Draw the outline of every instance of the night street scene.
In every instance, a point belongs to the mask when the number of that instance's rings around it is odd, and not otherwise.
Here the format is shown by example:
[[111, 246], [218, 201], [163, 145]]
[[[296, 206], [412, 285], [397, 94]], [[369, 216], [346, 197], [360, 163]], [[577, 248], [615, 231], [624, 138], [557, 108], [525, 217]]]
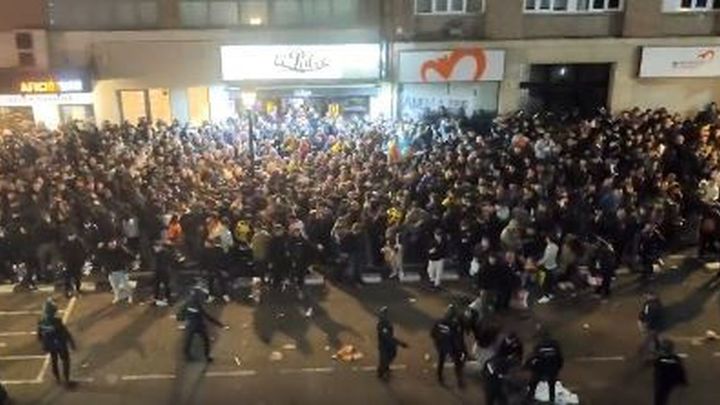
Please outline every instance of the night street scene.
[[448, 405], [719, 405], [720, 397], [720, 107], [720, 0], [0, 0], [0, 404], [95, 405]]

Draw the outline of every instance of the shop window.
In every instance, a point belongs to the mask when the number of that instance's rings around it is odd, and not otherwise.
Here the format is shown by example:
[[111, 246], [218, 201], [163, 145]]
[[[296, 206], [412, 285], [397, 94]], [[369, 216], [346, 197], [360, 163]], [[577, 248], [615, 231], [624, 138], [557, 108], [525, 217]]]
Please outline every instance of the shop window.
[[60, 117], [61, 123], [65, 124], [74, 121], [90, 122], [94, 121], [94, 117], [93, 110], [92, 106], [86, 105], [59, 105], [60, 113]]
[[25, 127], [34, 123], [34, 117], [32, 107], [6, 107], [0, 106], [0, 128], [16, 128]]
[[161, 88], [148, 89], [148, 96], [150, 108], [150, 116], [153, 121], [157, 121], [160, 120], [166, 123], [170, 123], [172, 120], [172, 114], [169, 89]]
[[119, 93], [120, 98], [121, 118], [123, 121], [127, 121], [131, 123], [137, 123], [142, 118], [147, 118], [147, 109], [146, 90], [121, 90]]
[[187, 89], [188, 102], [189, 118], [190, 122], [197, 125], [209, 120], [209, 92], [207, 87], [192, 87]]
[[209, 11], [209, 26], [233, 26], [238, 24], [239, 20], [239, 12], [238, 3], [235, 1], [208, 1]]

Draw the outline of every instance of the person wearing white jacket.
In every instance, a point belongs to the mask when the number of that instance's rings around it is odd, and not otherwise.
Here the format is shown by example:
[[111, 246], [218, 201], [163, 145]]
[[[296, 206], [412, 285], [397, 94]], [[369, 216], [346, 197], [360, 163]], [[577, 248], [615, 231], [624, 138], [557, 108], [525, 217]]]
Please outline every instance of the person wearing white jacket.
[[543, 304], [549, 302], [553, 297], [552, 292], [558, 267], [557, 261], [559, 250], [559, 246], [554, 242], [550, 236], [546, 236], [546, 244], [542, 258], [537, 263], [544, 273], [544, 277], [542, 285], [543, 295], [538, 301], [538, 303]]

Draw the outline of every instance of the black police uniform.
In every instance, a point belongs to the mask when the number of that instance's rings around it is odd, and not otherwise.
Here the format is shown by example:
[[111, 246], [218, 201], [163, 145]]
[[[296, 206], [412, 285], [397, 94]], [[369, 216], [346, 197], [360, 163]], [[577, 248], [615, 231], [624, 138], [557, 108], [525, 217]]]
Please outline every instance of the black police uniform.
[[378, 378], [384, 379], [389, 376], [390, 366], [397, 354], [397, 347], [400, 346], [406, 347], [405, 343], [395, 338], [393, 325], [387, 318], [381, 318], [377, 324], [378, 349], [379, 353], [379, 361], [377, 369], [377, 374]]
[[504, 387], [507, 374], [509, 370], [509, 360], [504, 356], [497, 354], [485, 362], [482, 372], [485, 394], [485, 405], [506, 405], [509, 403], [507, 394]]
[[185, 335], [184, 352], [186, 359], [191, 360], [192, 356], [191, 350], [193, 337], [199, 335], [203, 344], [204, 353], [206, 360], [211, 361], [213, 360], [210, 354], [210, 341], [207, 330], [206, 320], [220, 327], [224, 327], [224, 325], [206, 312], [202, 305], [199, 294], [194, 294], [182, 310], [181, 317], [186, 323], [185, 330]]
[[555, 397], [555, 387], [559, 373], [564, 364], [564, 359], [557, 341], [550, 339], [546, 339], [536, 346], [532, 356], [528, 360], [526, 366], [531, 372], [531, 378], [528, 387], [528, 398], [534, 398], [535, 393], [537, 386], [540, 381], [547, 381], [549, 389], [549, 398], [551, 403], [554, 403]]
[[71, 335], [61, 320], [53, 316], [47, 316], [40, 320], [38, 324], [37, 336], [42, 345], [43, 350], [50, 355], [51, 361], [52, 371], [56, 381], [61, 382], [58, 366], [58, 358], [62, 361], [63, 365], [62, 369], [64, 378], [66, 383], [70, 384], [70, 357], [68, 347], [75, 348], [75, 344]]
[[638, 318], [644, 329], [645, 337], [641, 345], [640, 350], [641, 352], [650, 353], [656, 350], [659, 344], [658, 337], [662, 328], [663, 318], [663, 306], [658, 297], [650, 297], [644, 304]]
[[654, 405], [667, 405], [671, 393], [674, 388], [680, 385], [687, 385], [687, 379], [685, 369], [681, 359], [675, 354], [670, 353], [658, 356], [655, 361], [654, 368]]
[[504, 357], [508, 359], [509, 363], [513, 363], [520, 364], [523, 358], [524, 350], [523, 345], [516, 333], [510, 333], [501, 340], [498, 347], [497, 355]]
[[458, 381], [459, 386], [464, 386], [463, 374], [464, 360], [466, 352], [462, 327], [461, 323], [456, 316], [450, 316], [436, 322], [431, 333], [434, 342], [438, 353], [437, 374], [438, 381], [444, 385], [443, 371], [446, 358], [449, 357], [453, 360]]

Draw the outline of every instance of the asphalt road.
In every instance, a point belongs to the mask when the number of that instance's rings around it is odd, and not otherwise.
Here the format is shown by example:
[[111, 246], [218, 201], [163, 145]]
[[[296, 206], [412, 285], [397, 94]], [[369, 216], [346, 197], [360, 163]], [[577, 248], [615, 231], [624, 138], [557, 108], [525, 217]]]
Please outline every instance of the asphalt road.
[[[217, 361], [209, 365], [202, 362], [186, 363], [180, 354], [182, 334], [172, 308], [156, 308], [146, 303], [112, 305], [110, 293], [89, 293], [74, 301], [56, 297], [79, 346], [73, 357], [73, 374], [81, 384], [72, 392], [55, 385], [33, 331], [46, 293], [0, 294], [0, 375], [17, 404], [25, 404], [337, 404], [483, 404], [482, 388], [473, 367], [469, 367], [467, 389], [457, 389], [451, 368], [447, 370], [448, 387], [441, 387], [435, 382], [433, 352], [429, 334], [430, 327], [449, 303], [465, 303], [469, 297], [462, 281], [449, 284], [444, 292], [431, 292], [417, 285], [383, 284], [348, 290], [332, 285], [312, 288], [309, 302], [314, 310], [311, 317], [304, 316], [307, 303], [298, 301], [292, 294], [265, 297], [259, 305], [244, 298], [248, 291], [241, 291], [236, 302], [226, 305], [215, 304], [208, 307], [213, 314], [232, 327], [227, 331], [214, 329], [213, 355]], [[651, 404], [651, 370], [638, 360], [635, 353], [641, 339], [635, 322], [642, 297], [631, 276], [620, 277], [613, 298], [606, 303], [584, 295], [503, 315], [503, 326], [519, 332], [528, 346], [532, 344], [537, 324], [545, 324], [562, 343], [567, 360], [561, 381], [581, 398], [581, 404]], [[668, 270], [654, 283], [669, 311], [672, 327], [666, 334], [676, 340], [678, 351], [685, 355], [691, 386], [676, 393], [673, 404], [720, 404], [720, 392], [715, 381], [720, 373], [720, 343], [700, 339], [708, 329], [720, 332], [718, 284], [700, 261], [679, 257], [667, 259]], [[399, 352], [391, 381], [383, 384], [375, 378], [375, 310], [384, 305], [389, 305], [397, 336], [412, 346]], [[355, 362], [340, 362], [330, 358], [337, 349], [350, 343], [364, 356]]]

